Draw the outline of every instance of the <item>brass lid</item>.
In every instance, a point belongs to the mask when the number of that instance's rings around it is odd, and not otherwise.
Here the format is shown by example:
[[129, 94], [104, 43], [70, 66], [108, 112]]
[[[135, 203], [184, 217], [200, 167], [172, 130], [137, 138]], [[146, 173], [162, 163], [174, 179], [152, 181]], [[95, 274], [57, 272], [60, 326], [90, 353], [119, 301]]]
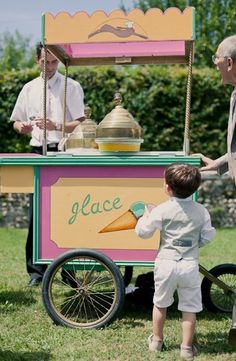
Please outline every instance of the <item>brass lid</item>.
[[72, 132], [69, 137], [71, 139], [93, 138], [95, 138], [97, 124], [90, 118], [91, 114], [91, 109], [89, 106], [85, 106], [84, 112], [85, 114], [85, 120], [78, 125], [76, 127]]
[[104, 117], [97, 127], [96, 132], [96, 138], [104, 138], [108, 137], [117, 138], [140, 138], [142, 134], [142, 129], [138, 123], [134, 119], [132, 115], [121, 105], [122, 101], [121, 93], [116, 92], [114, 98], [116, 105], [114, 109]]

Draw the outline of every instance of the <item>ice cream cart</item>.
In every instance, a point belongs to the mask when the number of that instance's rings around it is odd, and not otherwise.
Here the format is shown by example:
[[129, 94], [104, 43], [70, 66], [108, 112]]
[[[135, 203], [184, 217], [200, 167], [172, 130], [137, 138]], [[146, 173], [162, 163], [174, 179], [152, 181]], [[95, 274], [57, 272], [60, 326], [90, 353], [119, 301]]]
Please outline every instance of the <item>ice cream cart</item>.
[[[101, 11], [94, 12], [91, 16], [84, 12], [78, 12], [72, 16], [63, 11], [55, 16], [47, 12], [42, 18], [42, 36], [45, 49], [53, 53], [65, 66], [66, 75], [65, 84], [64, 109], [66, 109], [66, 82], [68, 66], [79, 65], [118, 65], [188, 63], [185, 128], [183, 150], [166, 152], [143, 152], [131, 146], [142, 143], [129, 135], [127, 139], [114, 139], [110, 136], [104, 141], [98, 142], [99, 149], [69, 152], [47, 153], [47, 134], [44, 130], [44, 155], [20, 154], [1, 154], [0, 162], [1, 192], [34, 193], [34, 259], [35, 263], [50, 264], [43, 281], [43, 300], [46, 310], [54, 322], [71, 327], [95, 328], [105, 326], [114, 319], [122, 307], [124, 299], [124, 282], [119, 267], [153, 265], [158, 246], [157, 234], [147, 241], [136, 237], [132, 220], [142, 209], [144, 203], [161, 203], [167, 199], [163, 187], [163, 178], [165, 167], [174, 162], [187, 163], [198, 167], [201, 158], [189, 155], [189, 131], [191, 78], [195, 29], [195, 17], [194, 8], [189, 7], [182, 11], [176, 8], [167, 9], [164, 13], [158, 9], [150, 9], [145, 13], [135, 8], [127, 14], [120, 10], [112, 11], [109, 15]], [[46, 122], [47, 112], [46, 98], [47, 94], [45, 78], [44, 87], [44, 117]], [[64, 125], [61, 130], [65, 138]]]

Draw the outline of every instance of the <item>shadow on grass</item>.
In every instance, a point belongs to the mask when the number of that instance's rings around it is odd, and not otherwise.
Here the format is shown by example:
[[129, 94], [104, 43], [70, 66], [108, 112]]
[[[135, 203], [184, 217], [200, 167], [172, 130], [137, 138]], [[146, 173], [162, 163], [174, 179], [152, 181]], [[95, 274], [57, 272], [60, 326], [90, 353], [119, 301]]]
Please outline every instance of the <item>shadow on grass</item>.
[[214, 313], [209, 311], [204, 308], [202, 312], [201, 312], [197, 315], [197, 319], [200, 320], [202, 319], [207, 320], [224, 321], [222, 320], [230, 319], [231, 321], [232, 315], [233, 314], [228, 313], [224, 313], [218, 312]]
[[30, 292], [22, 291], [0, 291], [0, 305], [6, 304], [21, 305], [30, 305], [36, 303], [37, 301]]
[[14, 352], [6, 350], [6, 351], [0, 349], [0, 360], [5, 361], [48, 361], [52, 360], [52, 356], [49, 354], [45, 352]]
[[[228, 330], [223, 329], [219, 329], [219, 322], [227, 320], [231, 322], [231, 315], [220, 313], [214, 314], [204, 309], [197, 317], [198, 321], [202, 320], [204, 325], [204, 321], [210, 321], [207, 325], [212, 328], [210, 330], [207, 326], [201, 326], [207, 328], [205, 333], [198, 330], [197, 328], [197, 344], [199, 341], [199, 346], [197, 346], [201, 355], [203, 355], [207, 358], [207, 354], [209, 357], [214, 354], [222, 355], [222, 361], [226, 354], [235, 354], [235, 347], [229, 344], [228, 339], [229, 335], [230, 325]], [[152, 302], [146, 299], [146, 304], [144, 298], [139, 298], [133, 294], [128, 294], [126, 297], [124, 308], [119, 320], [127, 327], [133, 328], [136, 327], [144, 326], [146, 321], [152, 321]], [[181, 312], [177, 310], [178, 303], [176, 301], [168, 308], [167, 315], [167, 320], [179, 320], [181, 323]], [[172, 347], [168, 344], [168, 350], [175, 349], [176, 345]]]
[[199, 350], [202, 355], [209, 355], [213, 354], [224, 355], [227, 353], [231, 354], [235, 352], [235, 348], [229, 344], [228, 339], [228, 333], [223, 331], [208, 331], [206, 335], [198, 331], [197, 333], [197, 337], [200, 343]]
[[[153, 300], [153, 290], [144, 289], [142, 290], [136, 290], [135, 292], [127, 294], [125, 298], [125, 302], [122, 313], [126, 317], [131, 319], [135, 317], [139, 319], [150, 320], [152, 316]], [[199, 313], [197, 317], [200, 321], [200, 319], [216, 321], [221, 321], [227, 319], [231, 319], [232, 314], [220, 313], [212, 313], [204, 309], [201, 313]], [[181, 313], [178, 309], [178, 301], [176, 297], [174, 303], [168, 308], [167, 315], [168, 319], [175, 319], [181, 317]]]

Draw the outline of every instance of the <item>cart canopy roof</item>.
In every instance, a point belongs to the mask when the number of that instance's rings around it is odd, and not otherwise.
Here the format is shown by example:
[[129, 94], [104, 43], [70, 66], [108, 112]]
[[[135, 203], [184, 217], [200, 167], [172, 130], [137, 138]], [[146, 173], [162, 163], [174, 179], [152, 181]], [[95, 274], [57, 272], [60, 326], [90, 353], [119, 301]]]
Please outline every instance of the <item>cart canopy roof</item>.
[[157, 8], [152, 8], [144, 12], [139, 9], [134, 9], [125, 14], [122, 10], [115, 10], [108, 14], [99, 10], [90, 15], [83, 11], [80, 11], [72, 15], [66, 12], [60, 12], [55, 16], [50, 13], [46, 13], [42, 15], [42, 42], [63, 63], [69, 65], [127, 64], [183, 63], [188, 63], [190, 49], [195, 39], [195, 9], [192, 7], [188, 7], [183, 11], [173, 7], [163, 11]]

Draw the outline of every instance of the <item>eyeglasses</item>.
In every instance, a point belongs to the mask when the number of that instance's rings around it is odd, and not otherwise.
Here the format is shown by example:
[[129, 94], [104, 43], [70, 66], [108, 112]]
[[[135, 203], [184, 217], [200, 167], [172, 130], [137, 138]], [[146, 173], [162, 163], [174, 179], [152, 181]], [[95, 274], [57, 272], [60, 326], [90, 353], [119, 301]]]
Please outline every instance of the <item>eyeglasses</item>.
[[223, 57], [216, 55], [212, 55], [212, 60], [213, 64], [216, 64], [216, 59], [226, 59], [230, 57], [226, 56], [221, 56]]

